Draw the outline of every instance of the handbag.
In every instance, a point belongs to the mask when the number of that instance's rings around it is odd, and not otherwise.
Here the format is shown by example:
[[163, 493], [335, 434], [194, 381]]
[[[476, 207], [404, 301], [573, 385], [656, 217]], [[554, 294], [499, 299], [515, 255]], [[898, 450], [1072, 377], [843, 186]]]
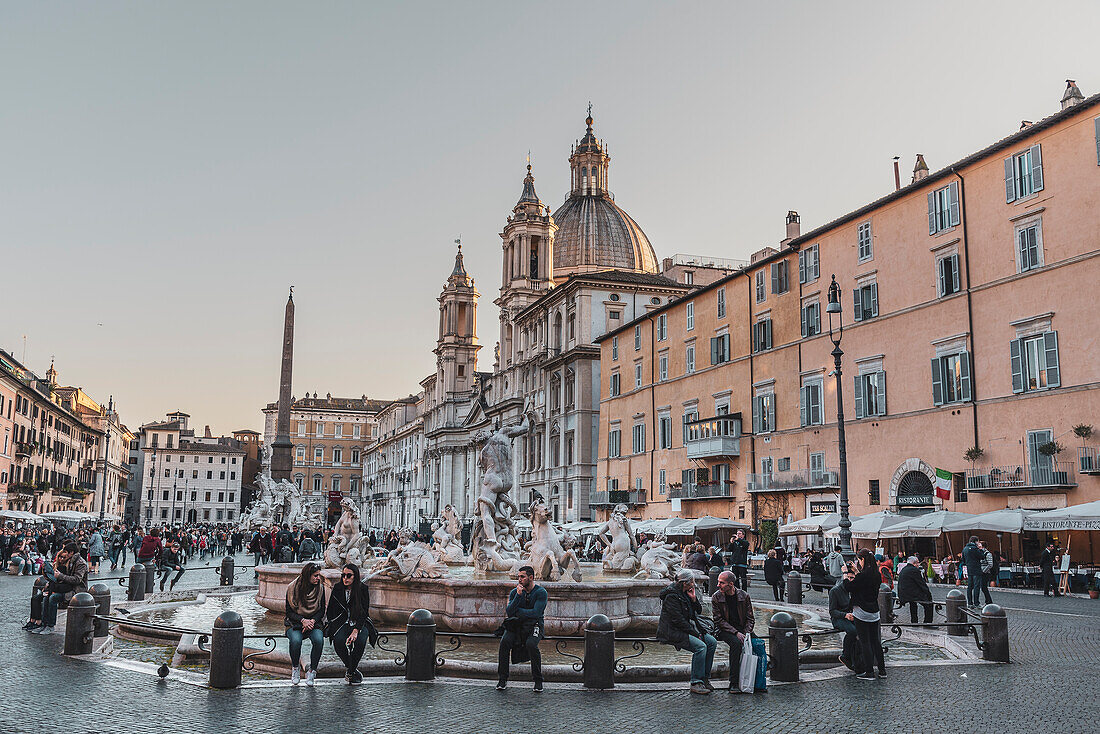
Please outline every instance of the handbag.
[[757, 659], [753, 646], [750, 645], [743, 648], [738, 678], [738, 687], [742, 693], [749, 693], [753, 692], [755, 686], [757, 673]]
[[765, 642], [762, 638], [751, 637], [751, 646], [754, 654], [757, 658], [757, 664], [754, 688], [757, 691], [767, 691], [767, 680], [766, 676], [767, 664], [767, 655]]

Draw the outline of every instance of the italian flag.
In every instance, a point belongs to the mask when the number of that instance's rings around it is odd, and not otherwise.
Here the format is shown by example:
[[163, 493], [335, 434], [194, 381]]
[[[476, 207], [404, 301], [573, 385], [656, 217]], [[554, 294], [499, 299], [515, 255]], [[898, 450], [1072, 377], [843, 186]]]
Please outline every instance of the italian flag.
[[936, 472], [935, 491], [938, 498], [945, 500], [949, 500], [951, 496], [951, 489], [953, 477], [952, 473], [942, 469], [938, 468], [934, 471]]

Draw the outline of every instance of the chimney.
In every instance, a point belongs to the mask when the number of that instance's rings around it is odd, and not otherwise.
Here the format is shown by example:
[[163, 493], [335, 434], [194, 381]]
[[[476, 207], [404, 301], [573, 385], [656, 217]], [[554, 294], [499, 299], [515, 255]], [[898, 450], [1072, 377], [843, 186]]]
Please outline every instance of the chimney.
[[914, 167], [912, 183], [925, 178], [929, 175], [929, 170], [922, 154], [916, 154], [916, 163]]
[[212, 434], [211, 429], [209, 425], [205, 425], [204, 437], [207, 438], [212, 438]]
[[797, 212], [793, 210], [789, 210], [786, 216], [786, 241], [789, 241], [800, 236], [800, 218]]
[[1023, 120], [1021, 121], [1020, 130], [1022, 130], [1031, 126], [1034, 122], [1027, 120]]
[[1081, 102], [1084, 100], [1084, 95], [1073, 80], [1066, 79], [1067, 87], [1061, 100], [1061, 109], [1064, 110]]
[[900, 180], [900, 171], [899, 164], [900, 156], [893, 156], [893, 164], [895, 183], [895, 191], [899, 191], [901, 187]]

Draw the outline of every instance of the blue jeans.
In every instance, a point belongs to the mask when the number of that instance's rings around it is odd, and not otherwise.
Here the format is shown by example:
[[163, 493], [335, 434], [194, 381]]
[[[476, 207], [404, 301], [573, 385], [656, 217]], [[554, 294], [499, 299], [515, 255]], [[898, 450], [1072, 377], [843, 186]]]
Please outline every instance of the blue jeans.
[[42, 622], [44, 626], [51, 627], [55, 626], [59, 604], [65, 597], [65, 593], [56, 592], [50, 594], [45, 603]]
[[842, 656], [850, 663], [854, 663], [855, 659], [855, 652], [858, 648], [857, 631], [856, 625], [851, 621], [846, 619], [840, 620], [833, 619], [832, 623], [835, 629], [843, 631], [844, 635], [842, 646]]
[[968, 573], [967, 602], [973, 606], [978, 606], [979, 602], [979, 595], [983, 593], [987, 604], [993, 603], [992, 602], [988, 587], [988, 577], [983, 573]]
[[692, 652], [691, 675], [691, 683], [698, 683], [710, 678], [717, 641], [712, 635], [705, 634], [701, 640], [694, 636], [688, 636], [687, 649]]
[[289, 652], [291, 660], [292, 668], [297, 668], [300, 664], [301, 652], [304, 640], [307, 636], [311, 643], [310, 660], [310, 669], [316, 670], [321, 658], [324, 639], [322, 629], [316, 627], [307, 634], [300, 629], [288, 628], [286, 634], [289, 640]]

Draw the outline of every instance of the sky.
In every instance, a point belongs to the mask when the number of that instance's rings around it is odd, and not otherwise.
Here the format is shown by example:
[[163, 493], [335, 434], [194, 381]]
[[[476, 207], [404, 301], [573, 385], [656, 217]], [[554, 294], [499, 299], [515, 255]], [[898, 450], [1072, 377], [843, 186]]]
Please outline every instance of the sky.
[[461, 236], [467, 269], [480, 287], [481, 369], [491, 369], [501, 262], [500, 230], [520, 194], [528, 150], [541, 199], [556, 208], [567, 195], [569, 147], [583, 135], [587, 103], [611, 156], [609, 188], [648, 235], [660, 259], [679, 252], [740, 259], [783, 238], [785, 212], [797, 209], [805, 232], [893, 190], [892, 157], [898, 156], [907, 183], [917, 152], [936, 170], [1058, 109], [1066, 78], [1075, 79], [1086, 96], [1100, 91], [1099, 4], [1008, 2], [835, 3], [649, 2], [114, 2], [3, 3], [0, 13], [0, 345], [42, 375], [54, 357], [62, 384], [80, 385], [96, 400], [112, 397], [131, 428], [181, 409], [217, 433], [263, 426], [262, 407], [277, 399], [282, 317], [289, 286], [294, 285], [296, 312], [294, 392], [389, 399], [410, 395], [433, 369], [439, 293], [453, 266], [455, 239]]

